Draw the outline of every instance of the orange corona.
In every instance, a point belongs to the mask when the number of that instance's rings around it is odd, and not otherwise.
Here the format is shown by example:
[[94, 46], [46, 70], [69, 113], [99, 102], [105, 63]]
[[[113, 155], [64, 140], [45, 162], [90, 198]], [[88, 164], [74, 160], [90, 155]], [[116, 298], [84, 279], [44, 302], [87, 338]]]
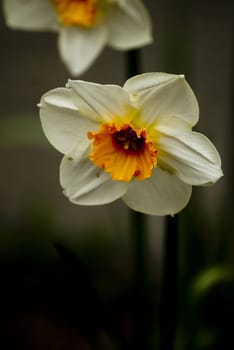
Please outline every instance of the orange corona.
[[53, 4], [58, 15], [59, 19], [62, 25], [69, 26], [75, 25], [87, 28], [94, 26], [97, 22], [97, 20], [100, 16], [100, 0], [51, 0]]
[[98, 167], [103, 169], [110, 174], [113, 180], [118, 180], [128, 182], [134, 177], [139, 180], [143, 180], [150, 177], [153, 169], [157, 163], [157, 151], [155, 148], [151, 139], [144, 128], [137, 129], [132, 124], [125, 124], [119, 127], [114, 124], [107, 124], [107, 123], [100, 126], [97, 132], [88, 132], [88, 139], [93, 140], [92, 145], [92, 149], [89, 157]]

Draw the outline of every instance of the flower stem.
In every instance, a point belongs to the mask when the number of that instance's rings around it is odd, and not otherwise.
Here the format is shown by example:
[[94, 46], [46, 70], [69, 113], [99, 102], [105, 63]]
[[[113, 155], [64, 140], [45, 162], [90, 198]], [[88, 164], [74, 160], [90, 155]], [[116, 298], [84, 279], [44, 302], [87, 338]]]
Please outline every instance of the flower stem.
[[126, 60], [127, 65], [127, 69], [126, 73], [128, 79], [129, 78], [140, 73], [141, 69], [140, 68], [140, 51], [136, 49], [135, 49], [127, 52]]
[[164, 250], [163, 274], [162, 281], [161, 297], [160, 320], [160, 350], [170, 350], [174, 349], [175, 345], [175, 337], [177, 318], [177, 291], [178, 257], [178, 216], [173, 217], [167, 216], [166, 219], [165, 231]]
[[[134, 307], [133, 316], [133, 349], [140, 349], [149, 350], [149, 318], [148, 297], [146, 267], [146, 248], [147, 234], [146, 230], [147, 226], [147, 216], [138, 212], [130, 210], [131, 228], [131, 232], [133, 236], [134, 248], [134, 262], [135, 260], [134, 269], [135, 274], [134, 277], [134, 289], [135, 295], [133, 307]], [[140, 73], [141, 69], [140, 55], [140, 51], [136, 49], [127, 52], [126, 57], [126, 72], [127, 78], [129, 78]]]
[[142, 349], [146, 350], [149, 349], [149, 309], [147, 305], [148, 303], [147, 281], [146, 274], [146, 237], [147, 239], [146, 230], [146, 219], [147, 219], [146, 215], [133, 211], [131, 211], [131, 230], [133, 235], [134, 243], [134, 259], [135, 263], [134, 270], [135, 273], [134, 278], [134, 288], [135, 296], [134, 294], [133, 315], [133, 349]]

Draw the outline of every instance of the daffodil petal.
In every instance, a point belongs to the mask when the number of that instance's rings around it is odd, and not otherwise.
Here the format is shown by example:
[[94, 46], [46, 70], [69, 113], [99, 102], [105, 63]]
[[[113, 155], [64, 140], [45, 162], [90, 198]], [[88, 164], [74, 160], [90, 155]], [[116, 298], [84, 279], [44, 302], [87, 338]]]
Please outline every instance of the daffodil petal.
[[186, 183], [192, 185], [206, 185], [214, 183], [223, 175], [221, 168], [221, 162], [220, 157], [215, 147], [208, 138], [201, 134], [196, 132], [192, 132], [188, 133], [181, 133], [172, 135], [160, 134], [156, 147], [160, 148], [160, 153], [158, 158], [159, 166], [173, 173]]
[[168, 173], [159, 168], [155, 168], [151, 177], [151, 178], [141, 181], [136, 180], [131, 182], [126, 193], [122, 198], [127, 205], [134, 210], [151, 215], [173, 215], [182, 210], [187, 204], [190, 198], [192, 191], [192, 187], [184, 183], [175, 176]]
[[159, 133], [162, 134], [170, 135], [171, 136], [176, 135], [183, 133], [188, 133], [192, 131], [191, 127], [188, 123], [181, 119], [176, 117], [171, 117], [159, 116], [154, 126], [154, 130], [156, 131], [156, 136], [155, 140], [157, 143], [157, 140]]
[[148, 72], [150, 73], [145, 73], [134, 76], [128, 79], [125, 83], [123, 87], [128, 92], [133, 95], [138, 95], [147, 91], [153, 88], [158, 87], [167, 83], [172, 80], [175, 76], [167, 73], [155, 72]]
[[126, 121], [131, 117], [130, 109], [130, 101], [128, 93], [120, 87], [116, 85], [104, 85], [82, 81], [79, 80], [75, 81], [70, 80], [68, 84], [77, 95], [81, 98], [96, 112], [97, 116], [97, 121], [101, 122], [112, 122], [119, 119]]
[[214, 146], [205, 136], [192, 131], [192, 125], [198, 117], [197, 101], [183, 77], [166, 74], [158, 74], [150, 73], [130, 79], [123, 88], [115, 85], [103, 85], [76, 80], [69, 80], [66, 89], [57, 89], [44, 95], [40, 104], [43, 127], [48, 138], [65, 156], [61, 164], [60, 173], [60, 181], [66, 195], [73, 203], [87, 205], [97, 205], [109, 203], [121, 197], [128, 206], [137, 211], [153, 215], [174, 215], [185, 207], [190, 198], [193, 185], [207, 185], [215, 182], [222, 176], [221, 161], [218, 153]]
[[197, 100], [192, 90], [184, 78], [184, 76], [161, 73], [148, 73], [136, 76], [130, 79], [125, 83], [124, 88], [126, 90], [130, 93], [133, 101], [141, 111], [141, 122], [147, 125], [151, 125], [157, 121], [158, 117], [177, 117], [187, 122], [190, 126], [194, 126], [197, 122], [199, 117], [199, 109]]
[[[110, 203], [123, 196], [127, 189], [127, 183], [120, 181], [113, 181], [109, 174], [100, 169], [92, 162], [88, 159], [88, 151], [86, 150], [83, 155], [80, 153], [78, 158], [73, 158], [69, 156], [63, 158], [60, 169], [60, 182], [64, 190], [64, 194], [70, 199], [70, 201], [76, 204], [87, 205], [100, 205]], [[77, 155], [77, 151], [73, 153]]]
[[57, 88], [49, 92], [42, 96], [41, 101], [39, 105], [40, 109], [40, 117], [43, 129], [44, 132], [51, 144], [59, 151], [65, 154], [72, 150], [77, 142], [85, 146], [89, 143], [86, 132], [94, 130], [98, 127], [97, 123], [87, 118], [79, 112], [73, 101], [73, 94], [70, 89], [62, 88]]
[[3, 8], [6, 20], [8, 26], [16, 29], [33, 30], [58, 30], [58, 23], [56, 15], [54, 10], [50, 1], [46, 0], [12, 0], [5, 0], [3, 3]]
[[47, 93], [43, 95], [42, 100], [44, 102], [47, 104], [60, 108], [67, 108], [73, 110], [78, 110], [81, 114], [94, 121], [96, 121], [97, 117], [97, 115], [95, 111], [91, 108], [89, 106], [85, 101], [81, 98], [68, 86], [67, 88], [58, 88], [54, 89]]
[[114, 48], [124, 50], [143, 46], [152, 42], [152, 36], [151, 23], [150, 18], [143, 3], [138, 0], [132, 0], [123, 2], [118, 6], [112, 6], [106, 18], [106, 21], [108, 28], [109, 37], [108, 44]]
[[94, 28], [63, 27], [61, 30], [58, 43], [61, 56], [65, 64], [68, 68], [71, 73], [75, 76], [83, 73], [87, 69], [88, 69], [103, 49], [106, 43], [107, 39], [107, 34], [106, 27], [101, 25]]

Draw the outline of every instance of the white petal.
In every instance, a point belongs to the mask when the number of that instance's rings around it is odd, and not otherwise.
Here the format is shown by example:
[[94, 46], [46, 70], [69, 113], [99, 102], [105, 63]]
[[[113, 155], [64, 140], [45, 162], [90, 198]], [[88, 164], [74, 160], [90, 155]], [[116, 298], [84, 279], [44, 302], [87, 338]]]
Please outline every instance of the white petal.
[[159, 157], [158, 155], [159, 166], [177, 175], [183, 182], [193, 185], [207, 185], [216, 182], [223, 174], [221, 168], [221, 162], [219, 154], [214, 146], [204, 135], [195, 132], [179, 133], [178, 134], [170, 133], [168, 128], [167, 134], [161, 133], [156, 144], [156, 148], [159, 149]]
[[182, 210], [187, 204], [190, 198], [192, 190], [191, 186], [184, 183], [175, 176], [168, 173], [158, 168], [155, 168], [152, 175], [149, 179], [142, 181], [132, 181], [129, 186], [127, 193], [122, 198], [127, 205], [134, 210], [151, 215], [173, 215]]
[[[191, 132], [192, 130], [191, 126], [188, 123], [181, 119], [176, 117], [171, 117], [159, 116], [156, 123], [154, 127], [154, 128], [158, 137], [159, 133], [162, 134], [171, 135], [169, 136], [177, 135], [182, 133]], [[156, 136], [156, 140], [157, 142], [157, 138]]]
[[82, 74], [86, 70], [87, 70], [97, 57], [103, 49], [106, 43], [107, 39], [107, 32], [105, 26], [100, 25], [94, 28], [86, 29], [79, 28], [73, 27], [63, 27], [59, 36], [59, 48], [61, 56], [65, 64], [71, 73], [71, 74], [76, 75]]
[[173, 116], [182, 119], [192, 126], [197, 123], [199, 115], [199, 107], [195, 96], [192, 90], [182, 75], [174, 75], [162, 73], [148, 73], [139, 75], [130, 79], [125, 83], [124, 87], [131, 95], [133, 102], [142, 110], [142, 114], [141, 118], [143, 123], [150, 125], [156, 122], [159, 116], [164, 117]]
[[[78, 158], [64, 157], [60, 169], [60, 180], [61, 184], [64, 189], [64, 193], [70, 200], [72, 202], [76, 204], [87, 205], [100, 205], [112, 202], [121, 197], [127, 191], [127, 184], [120, 181], [113, 181], [109, 174], [100, 169], [92, 162], [88, 159], [88, 151], [86, 150], [83, 154], [79, 154]], [[73, 152], [74, 156], [77, 152]]]
[[63, 88], [59, 88], [51, 91], [42, 96], [40, 104], [40, 116], [43, 129], [46, 136], [53, 146], [59, 151], [65, 154], [72, 150], [78, 141], [81, 147], [84, 147], [89, 143], [87, 136], [87, 131], [95, 131], [98, 127], [97, 123], [87, 118], [83, 114], [79, 112], [73, 101], [73, 92], [69, 89]]
[[149, 72], [151, 73], [146, 73], [140, 74], [128, 79], [125, 83], [123, 88], [129, 92], [131, 94], [140, 94], [148, 90], [159, 86], [167, 83], [172, 79], [176, 77], [175, 75], [167, 74], [168, 73], [154, 72]]
[[106, 21], [108, 28], [109, 38], [108, 42], [111, 47], [118, 49], [123, 50], [140, 47], [148, 44], [152, 42], [152, 36], [151, 23], [150, 18], [145, 7], [141, 1], [137, 0], [132, 0], [124, 2], [118, 6], [112, 6], [107, 14]]
[[59, 26], [58, 23], [56, 14], [52, 5], [50, 1], [46, 0], [5, 0], [3, 3], [3, 7], [6, 20], [8, 26], [16, 29], [33, 30], [57, 30]]
[[77, 95], [81, 98], [96, 112], [97, 116], [97, 120], [100, 122], [113, 122], [114, 118], [117, 119], [124, 117], [129, 113], [130, 109], [130, 101], [128, 93], [119, 86], [115, 85], [104, 85], [82, 81], [79, 80], [75, 81], [70, 80], [68, 84]]

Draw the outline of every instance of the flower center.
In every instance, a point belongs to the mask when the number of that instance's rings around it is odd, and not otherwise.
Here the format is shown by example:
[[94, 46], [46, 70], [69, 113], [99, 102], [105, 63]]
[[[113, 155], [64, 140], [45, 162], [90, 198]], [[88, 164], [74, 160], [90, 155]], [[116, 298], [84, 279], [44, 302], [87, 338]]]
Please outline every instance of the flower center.
[[99, 19], [102, 12], [103, 6], [100, 5], [106, 1], [100, 0], [51, 0], [54, 6], [60, 21], [62, 25], [69, 26], [75, 25], [87, 28], [93, 27]]
[[102, 124], [99, 128], [97, 132], [88, 132], [88, 139], [93, 140], [92, 145], [92, 149], [89, 157], [98, 167], [103, 169], [110, 174], [113, 180], [119, 180], [129, 182], [134, 177], [140, 180], [143, 180], [150, 177], [153, 169], [157, 163], [157, 151], [155, 148], [151, 139], [144, 128], [138, 129], [131, 125], [125, 124], [118, 128], [115, 124]]

